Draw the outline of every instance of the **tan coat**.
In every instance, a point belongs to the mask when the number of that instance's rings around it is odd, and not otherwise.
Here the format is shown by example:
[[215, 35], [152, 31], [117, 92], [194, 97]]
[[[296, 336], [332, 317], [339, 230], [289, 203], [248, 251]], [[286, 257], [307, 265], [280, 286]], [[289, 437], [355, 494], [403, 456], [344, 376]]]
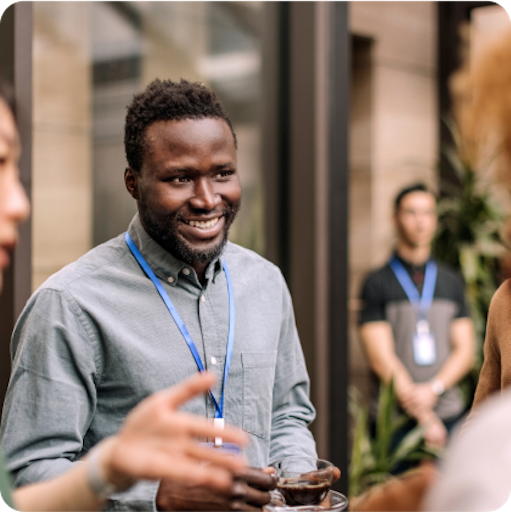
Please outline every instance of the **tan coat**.
[[492, 299], [488, 316], [487, 330], [484, 348], [484, 361], [481, 371], [472, 409], [471, 417], [475, 408], [490, 395], [507, 387], [511, 387], [511, 278], [500, 286]]

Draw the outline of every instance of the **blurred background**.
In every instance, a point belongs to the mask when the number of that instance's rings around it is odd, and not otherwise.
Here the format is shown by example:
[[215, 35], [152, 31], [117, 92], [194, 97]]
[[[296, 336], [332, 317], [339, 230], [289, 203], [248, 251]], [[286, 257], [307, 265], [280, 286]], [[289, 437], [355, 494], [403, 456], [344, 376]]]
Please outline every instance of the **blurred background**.
[[[49, 276], [93, 247], [124, 231], [135, 212], [135, 203], [124, 188], [123, 129], [125, 110], [133, 95], [154, 78], [200, 80], [217, 90], [231, 117], [239, 141], [238, 163], [243, 189], [243, 207], [232, 229], [231, 240], [266, 256], [282, 268], [294, 299], [297, 321], [312, 381], [312, 396], [319, 415], [313, 427], [321, 456], [334, 461], [345, 473], [349, 456], [347, 390], [350, 382], [367, 394], [368, 368], [355, 332], [359, 287], [365, 274], [388, 259], [393, 245], [392, 200], [399, 188], [423, 180], [445, 197], [454, 192], [441, 184], [459, 185], [459, 178], [441, 151], [453, 139], [443, 120], [451, 110], [448, 77], [487, 39], [508, 27], [510, 20], [503, 8], [490, 2], [143, 2], [41, 2], [21, 2], [5, 10], [0, 25], [0, 73], [14, 84], [23, 144], [22, 177], [33, 204], [32, 221], [25, 225], [0, 304], [0, 334], [1, 396], [9, 373], [9, 337], [14, 322], [29, 295]], [[492, 168], [488, 165], [484, 173], [490, 196], [507, 213], [510, 203], [506, 192], [492, 180]]]

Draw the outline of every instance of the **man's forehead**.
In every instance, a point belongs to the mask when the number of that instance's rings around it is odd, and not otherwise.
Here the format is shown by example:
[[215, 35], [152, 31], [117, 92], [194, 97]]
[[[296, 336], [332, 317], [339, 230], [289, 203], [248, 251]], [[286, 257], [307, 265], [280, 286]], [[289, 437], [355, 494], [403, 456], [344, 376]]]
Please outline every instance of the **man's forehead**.
[[198, 118], [168, 119], [170, 120], [162, 119], [156, 120], [150, 123], [146, 128], [145, 133], [159, 131], [169, 131], [178, 133], [183, 132], [191, 132], [200, 130], [202, 126], [206, 129], [211, 126], [215, 126], [220, 129], [225, 130], [226, 133], [231, 133], [228, 123], [224, 119], [215, 117], [201, 117]]
[[429, 206], [436, 207], [436, 200], [435, 196], [431, 193], [426, 191], [414, 191], [407, 194], [401, 199], [400, 208], [403, 209], [408, 209], [417, 207], [422, 206]]
[[234, 137], [229, 126], [226, 121], [220, 118], [210, 117], [204, 118], [188, 118], [176, 120], [158, 120], [148, 125], [145, 131], [145, 141], [150, 150], [154, 144], [159, 142], [168, 146], [201, 143], [207, 140], [210, 141], [214, 139], [224, 144], [228, 144], [232, 143], [235, 147]]

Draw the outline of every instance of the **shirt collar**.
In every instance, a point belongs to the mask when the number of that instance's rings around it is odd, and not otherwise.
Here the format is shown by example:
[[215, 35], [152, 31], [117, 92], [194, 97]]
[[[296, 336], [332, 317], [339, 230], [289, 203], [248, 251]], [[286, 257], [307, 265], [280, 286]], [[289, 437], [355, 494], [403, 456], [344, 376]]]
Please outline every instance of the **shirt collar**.
[[397, 253], [397, 251], [394, 251], [394, 255], [401, 263], [406, 268], [412, 269], [418, 271], [425, 271], [426, 266], [429, 262], [433, 260], [433, 256], [431, 254], [430, 256], [424, 263], [420, 265], [416, 265], [406, 260]]
[[[138, 212], [132, 220], [128, 228], [128, 232], [141, 253], [155, 274], [161, 279], [167, 282], [172, 286], [176, 286], [179, 279], [186, 278], [194, 282], [198, 283], [197, 275], [192, 267], [178, 259], [166, 250], [153, 239], [142, 226]], [[208, 265], [205, 276], [207, 281], [211, 279], [214, 281], [216, 277], [222, 270], [222, 264], [220, 258], [217, 258]]]

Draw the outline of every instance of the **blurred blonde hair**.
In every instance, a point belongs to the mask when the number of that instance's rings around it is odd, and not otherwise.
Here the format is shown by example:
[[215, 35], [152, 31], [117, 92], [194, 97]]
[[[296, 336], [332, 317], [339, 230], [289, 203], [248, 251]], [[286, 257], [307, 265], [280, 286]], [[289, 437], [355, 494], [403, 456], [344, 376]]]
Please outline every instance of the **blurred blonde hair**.
[[460, 136], [461, 155], [463, 160], [477, 170], [494, 158], [499, 180], [503, 181], [511, 188], [511, 25], [510, 29], [488, 41], [472, 56], [465, 55], [464, 64], [450, 79], [450, 87], [453, 100], [453, 113]]

